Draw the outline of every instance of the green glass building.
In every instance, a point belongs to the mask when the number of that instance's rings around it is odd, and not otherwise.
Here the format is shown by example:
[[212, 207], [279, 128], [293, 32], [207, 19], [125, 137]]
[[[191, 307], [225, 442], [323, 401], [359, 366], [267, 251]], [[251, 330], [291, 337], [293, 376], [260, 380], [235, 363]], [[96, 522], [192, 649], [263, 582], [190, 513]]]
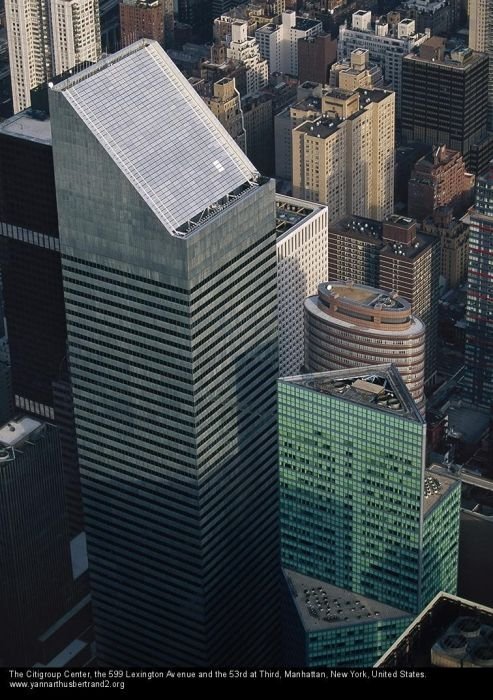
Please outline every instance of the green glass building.
[[[426, 425], [399, 374], [391, 364], [286, 378], [278, 381], [282, 560], [292, 603], [284, 605], [287, 628], [304, 630], [300, 638], [287, 644], [287, 659], [293, 663], [340, 665], [367, 665], [377, 660], [380, 648], [403, 630], [411, 617], [419, 613], [439, 590], [456, 593], [460, 487], [457, 482], [425, 473]], [[341, 641], [354, 626], [350, 638], [361, 641], [344, 646]], [[368, 601], [358, 619], [358, 603], [363, 595]], [[299, 612], [307, 607], [310, 625]], [[327, 587], [339, 587], [340, 594], [329, 593]], [[306, 577], [318, 580], [318, 585], [307, 584]], [[312, 620], [320, 623], [314, 631]]]

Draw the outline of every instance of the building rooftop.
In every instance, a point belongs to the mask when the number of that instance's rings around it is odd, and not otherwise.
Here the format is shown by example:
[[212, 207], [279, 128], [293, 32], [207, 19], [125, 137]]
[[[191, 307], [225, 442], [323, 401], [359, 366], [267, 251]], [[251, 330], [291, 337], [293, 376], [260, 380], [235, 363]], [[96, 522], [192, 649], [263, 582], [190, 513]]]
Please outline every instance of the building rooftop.
[[142, 39], [52, 88], [63, 95], [169, 232], [174, 235], [183, 236], [190, 232], [192, 226], [212, 215], [245, 190], [256, 185], [260, 179], [258, 172], [157, 42]]
[[319, 20], [314, 20], [300, 17], [296, 17], [296, 22], [295, 29], [301, 31], [307, 31], [322, 24]]
[[[25, 416], [21, 418], [12, 420], [0, 428], [0, 445], [4, 447], [19, 447], [30, 437], [35, 437], [37, 432], [43, 427], [44, 423], [29, 417]], [[3, 455], [3, 451], [0, 450], [0, 462], [2, 461]]]
[[381, 255], [389, 255], [406, 258], [412, 260], [417, 258], [422, 255], [425, 251], [429, 250], [430, 246], [436, 243], [436, 237], [419, 232], [415, 237], [414, 241], [410, 246], [404, 243], [389, 241], [385, 243], [381, 250]]
[[293, 230], [297, 229], [302, 222], [307, 220], [327, 208], [322, 205], [279, 194], [276, 194], [276, 236], [278, 242], [290, 234]]
[[[405, 56], [403, 60], [410, 61], [421, 62], [443, 66], [456, 70], [467, 71], [481, 62], [487, 62], [487, 55], [477, 52], [465, 47], [459, 49], [449, 50], [445, 49], [443, 59], [426, 57], [414, 52]], [[428, 43], [441, 38], [439, 37], [432, 37], [419, 46], [418, 52], [423, 47], [428, 47], [432, 49], [440, 49], [441, 43]]]
[[6, 120], [0, 123], [0, 132], [6, 135], [25, 139], [46, 145], [52, 145], [51, 126], [50, 120], [46, 113], [30, 109], [18, 113]]
[[378, 221], [357, 216], [351, 215], [343, 218], [336, 222], [329, 224], [329, 233], [343, 234], [361, 240], [367, 240], [374, 243], [381, 243], [382, 233], [382, 223]]
[[374, 667], [385, 668], [404, 668], [440, 666], [450, 668], [456, 667], [491, 668], [493, 664], [493, 609], [441, 591], [429, 604], [376, 663]]
[[337, 132], [339, 126], [343, 121], [337, 117], [321, 117], [307, 121], [295, 128], [312, 136], [324, 139], [327, 138]]
[[459, 482], [455, 479], [449, 477], [426, 471], [424, 481], [424, 493], [423, 512], [425, 517], [440, 503], [447, 494], [455, 488], [460, 488]]
[[424, 420], [410, 394], [397, 369], [391, 364], [376, 365], [289, 377], [280, 379], [281, 382], [300, 385], [313, 391], [335, 397], [343, 401], [363, 405], [374, 410], [380, 411], [423, 424]]
[[374, 622], [378, 620], [387, 620], [407, 617], [411, 618], [409, 613], [345, 589], [330, 584], [318, 579], [304, 575], [289, 569], [284, 569], [284, 575], [293, 600], [302, 621], [305, 631], [318, 631]]
[[395, 310], [400, 311], [407, 309], [410, 313], [411, 307], [408, 301], [394, 293], [390, 293], [377, 288], [359, 284], [355, 284], [351, 281], [346, 281], [338, 280], [325, 283], [319, 284], [319, 290], [323, 292], [342, 297], [354, 303], [355, 306], [359, 306], [367, 308], [377, 308], [382, 307], [389, 311]]
[[[411, 306], [408, 301], [392, 292], [355, 284], [350, 280], [323, 283], [319, 285], [318, 294], [305, 298], [304, 307], [308, 313], [326, 323], [351, 331], [363, 332], [369, 339], [373, 338], [393, 337], [396, 341], [400, 338], [408, 340], [412, 337], [421, 337], [425, 331], [425, 326], [421, 319], [411, 313]], [[331, 313], [330, 304], [337, 305], [337, 298], [334, 294], [340, 295], [340, 301], [335, 312]]]

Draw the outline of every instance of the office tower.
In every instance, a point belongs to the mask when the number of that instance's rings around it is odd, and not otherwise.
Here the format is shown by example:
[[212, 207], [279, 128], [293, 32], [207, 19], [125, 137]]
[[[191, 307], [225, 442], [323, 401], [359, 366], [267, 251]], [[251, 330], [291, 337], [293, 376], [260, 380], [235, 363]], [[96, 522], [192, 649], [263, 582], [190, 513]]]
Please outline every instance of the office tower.
[[246, 137], [246, 153], [259, 172], [265, 175], [270, 175], [274, 173], [274, 145], [273, 122], [273, 100], [270, 94], [264, 92], [244, 98], [241, 103]]
[[350, 28], [346, 24], [339, 26], [338, 49], [338, 61], [349, 60], [352, 51], [358, 49], [368, 50], [370, 63], [375, 63], [381, 68], [385, 82], [396, 94], [396, 112], [399, 117], [401, 112], [402, 76], [402, 62], [404, 57], [427, 39], [427, 35], [416, 31], [415, 21], [410, 19], [404, 19], [393, 24], [389, 23], [381, 18], [373, 28], [371, 22], [371, 12], [360, 10], [352, 15], [352, 23]]
[[321, 32], [314, 36], [309, 36], [305, 38], [298, 40], [298, 77], [300, 84], [306, 81], [311, 81], [317, 83], [324, 84], [328, 83], [329, 69], [336, 59], [337, 51], [337, 43], [336, 39], [332, 39], [331, 35], [325, 32]]
[[488, 129], [493, 132], [493, 5], [487, 0], [469, 0], [469, 47], [475, 51], [481, 52], [487, 54], [489, 63], [488, 74]]
[[0, 430], [0, 523], [2, 534], [0, 549], [2, 568], [0, 604], [2, 623], [0, 638], [0, 657], [2, 666], [32, 666], [36, 660], [39, 648], [38, 636], [67, 610], [72, 579], [68, 539], [65, 522], [61, 457], [56, 427], [27, 417], [8, 421]]
[[48, 418], [53, 418], [52, 381], [58, 377], [61, 364], [66, 352], [66, 334], [58, 234], [58, 220], [52, 157], [50, 120], [44, 112], [18, 113], [0, 124], [0, 252], [5, 309], [12, 363], [12, 382], [17, 406]]
[[430, 145], [443, 144], [463, 154], [467, 169], [477, 174], [483, 170], [490, 156], [490, 142], [487, 138], [488, 93], [485, 89], [488, 78], [488, 57], [468, 49], [459, 49], [448, 52], [445, 48], [445, 38], [433, 37], [420, 46], [419, 53], [407, 55], [403, 61], [402, 90], [402, 136], [409, 141], [419, 141]]
[[206, 102], [211, 111], [242, 150], [246, 153], [246, 138], [244, 121], [239, 92], [236, 87], [234, 78], [224, 78], [214, 83], [213, 88], [213, 95], [206, 98]]
[[371, 64], [369, 60], [369, 51], [366, 49], [356, 49], [351, 52], [350, 59], [335, 63], [331, 68], [330, 73], [329, 84], [333, 87], [338, 87], [345, 90], [355, 90], [358, 88], [370, 88], [383, 87], [384, 83], [381, 68], [376, 64]]
[[394, 175], [395, 94], [382, 90], [358, 90], [351, 92], [331, 88], [322, 92], [322, 116], [304, 123], [294, 129], [292, 133], [293, 173], [292, 180], [294, 196], [328, 205], [329, 222], [336, 221], [348, 213], [382, 219], [393, 211]]
[[122, 0], [119, 6], [120, 20], [121, 46], [124, 47], [129, 45], [138, 39], [147, 38], [155, 40], [164, 45], [164, 32], [165, 10], [163, 0]]
[[226, 665], [274, 663], [276, 653], [278, 582], [276, 379], [278, 368], [277, 327], [277, 281], [274, 184], [259, 174], [156, 42], [142, 40], [51, 89], [50, 96], [69, 350], [98, 654], [103, 663], [139, 665]]
[[399, 295], [368, 286], [338, 280], [319, 284], [317, 294], [305, 299], [305, 369], [312, 373], [386, 363], [390, 359], [398, 370], [419, 410], [424, 413], [425, 328], [422, 321], [411, 313], [411, 304]]
[[488, 174], [478, 179], [476, 191], [476, 204], [470, 215], [469, 264], [466, 315], [465, 378], [464, 383], [469, 399], [476, 405], [489, 409], [493, 403], [493, 266], [492, 262], [493, 240], [493, 163]]
[[325, 279], [328, 264], [327, 247], [327, 207], [277, 194], [276, 199], [276, 219], [278, 278], [279, 373], [281, 377], [299, 372], [303, 366], [304, 356], [304, 330], [303, 305], [306, 297], [315, 293], [321, 280]]
[[445, 279], [449, 288], [455, 288], [467, 281], [468, 267], [469, 233], [468, 217], [458, 219], [454, 217], [452, 209], [448, 207], [435, 210], [433, 216], [423, 222], [422, 229], [424, 233], [435, 236], [439, 239], [441, 251], [441, 262], [440, 273]]
[[422, 221], [426, 218], [432, 216], [436, 209], [447, 206], [452, 207], [456, 214], [462, 215], [472, 202], [474, 186], [474, 177], [466, 171], [464, 160], [461, 153], [443, 145], [433, 148], [431, 152], [418, 160], [413, 169], [408, 185], [408, 212], [409, 216]]
[[444, 668], [491, 668], [493, 629], [493, 609], [464, 598], [440, 592], [435, 597], [378, 661], [375, 666], [382, 669], [443, 667]]
[[328, 243], [329, 247], [329, 279], [352, 280], [357, 283], [394, 291], [411, 303], [412, 312], [424, 321], [426, 332], [426, 353], [425, 382], [431, 381], [436, 371], [436, 357], [440, 262], [440, 244], [438, 238], [417, 231], [416, 222], [406, 217], [391, 215], [382, 222], [355, 216], [348, 216], [333, 224], [329, 223]]
[[382, 289], [393, 290], [411, 303], [413, 313], [420, 317], [425, 324], [426, 332], [425, 382], [433, 381], [437, 367], [438, 314], [440, 260], [440, 246], [436, 238], [417, 232], [416, 222], [411, 219], [397, 215], [392, 215], [383, 222], [382, 239], [384, 244], [379, 253], [379, 278], [378, 286]]
[[231, 41], [227, 50], [227, 58], [231, 60], [238, 61], [244, 64], [247, 69], [246, 81], [247, 81], [245, 97], [257, 92], [262, 88], [267, 85], [268, 80], [269, 68], [267, 61], [261, 56], [258, 44], [254, 38], [249, 38], [247, 34], [248, 23], [244, 21], [236, 21], [231, 24], [232, 36]]
[[426, 426], [396, 368], [387, 364], [280, 379], [278, 383], [279, 415], [281, 555], [287, 581], [284, 625], [289, 630], [288, 663], [319, 666], [369, 666], [438, 591], [456, 592], [460, 490], [460, 483], [449, 478], [430, 476], [425, 470]]
[[19, 112], [31, 104], [30, 90], [46, 82], [49, 78], [86, 61], [97, 62], [101, 52], [98, 6], [98, 0], [6, 0], [5, 4], [14, 112]]
[[280, 72], [294, 76], [298, 76], [298, 49], [299, 41], [320, 34], [323, 29], [321, 21], [299, 17], [296, 16], [296, 12], [292, 10], [287, 10], [282, 13], [280, 24], [271, 23], [263, 26], [256, 30], [255, 37], [258, 43], [262, 57], [268, 61], [270, 73]]

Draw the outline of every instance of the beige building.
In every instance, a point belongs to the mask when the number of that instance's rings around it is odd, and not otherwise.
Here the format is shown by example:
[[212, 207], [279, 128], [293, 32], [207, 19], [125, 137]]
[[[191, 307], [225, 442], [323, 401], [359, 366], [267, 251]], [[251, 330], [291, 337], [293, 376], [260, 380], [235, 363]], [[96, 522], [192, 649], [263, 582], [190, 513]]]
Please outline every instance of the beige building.
[[425, 326], [419, 317], [413, 315], [410, 302], [394, 293], [348, 281], [337, 280], [320, 284], [317, 295], [305, 299], [305, 367], [308, 372], [319, 372], [392, 362], [399, 371], [420, 411], [424, 410]]
[[59, 74], [85, 61], [96, 62], [101, 54], [101, 43], [99, 19], [99, 0], [6, 0], [5, 6], [14, 113], [18, 112], [30, 106], [30, 90], [45, 82], [55, 75]]
[[330, 88], [323, 91], [321, 101], [321, 116], [305, 122], [292, 131], [292, 183], [294, 196], [328, 205], [329, 222], [336, 221], [348, 213], [380, 220], [393, 212], [394, 192], [395, 94], [381, 89], [367, 90], [360, 89], [350, 92]]
[[246, 135], [239, 92], [236, 87], [234, 78], [224, 78], [213, 84], [213, 96], [206, 98], [206, 102], [213, 113], [223, 126], [244, 152], [246, 152]]
[[489, 131], [493, 130], [493, 5], [492, 0], [469, 0], [468, 8], [469, 10], [469, 47], [475, 51], [486, 53], [489, 58], [488, 93], [489, 97]]
[[246, 95], [250, 95], [257, 92], [267, 85], [268, 79], [268, 64], [266, 60], [261, 57], [259, 46], [254, 38], [249, 38], [247, 33], [248, 25], [246, 21], [234, 21], [231, 26], [232, 38], [226, 53], [229, 60], [237, 61], [243, 63], [246, 67]]
[[372, 88], [383, 87], [384, 83], [382, 70], [376, 63], [370, 64], [368, 49], [356, 49], [351, 52], [350, 59], [335, 63], [330, 69], [329, 84], [332, 87], [338, 87], [342, 89], [351, 91], [360, 88]]

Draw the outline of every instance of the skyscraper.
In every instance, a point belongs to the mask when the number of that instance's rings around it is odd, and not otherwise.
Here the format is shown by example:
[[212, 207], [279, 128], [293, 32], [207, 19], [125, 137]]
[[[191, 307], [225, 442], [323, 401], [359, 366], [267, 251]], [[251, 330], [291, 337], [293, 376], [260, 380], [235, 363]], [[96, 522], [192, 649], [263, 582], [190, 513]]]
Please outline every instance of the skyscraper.
[[404, 139], [425, 143], [430, 145], [443, 144], [462, 153], [468, 169], [476, 173], [481, 173], [491, 157], [491, 143], [487, 131], [488, 107], [488, 94], [485, 88], [488, 80], [488, 57], [466, 48], [448, 50], [445, 38], [433, 36], [419, 47], [419, 52], [410, 54], [403, 59], [402, 76], [402, 132]]
[[0, 546], [2, 573], [0, 584], [0, 609], [2, 624], [0, 635], [0, 665], [32, 665], [38, 660], [39, 648], [38, 636], [43, 632], [68, 610], [72, 583], [69, 543], [65, 520], [61, 455], [56, 427], [28, 417], [8, 421], [0, 430], [0, 524], [2, 535]]
[[488, 122], [489, 130], [493, 132], [493, 4], [488, 0], [469, 0], [469, 47], [475, 51], [487, 53], [489, 62], [488, 79], [488, 100], [489, 118]]
[[488, 174], [478, 179], [476, 193], [476, 204], [470, 216], [469, 253], [469, 264], [466, 312], [465, 385], [470, 398], [474, 404], [490, 409], [493, 404], [493, 163]]
[[328, 205], [329, 222], [336, 221], [347, 214], [353, 214], [381, 219], [393, 212], [394, 182], [395, 119], [395, 96], [393, 92], [377, 89], [346, 91], [335, 88], [330, 88], [322, 92], [321, 107], [322, 114], [312, 121], [306, 121], [292, 131], [292, 180], [294, 196]]
[[430, 476], [425, 472], [426, 426], [397, 370], [389, 364], [279, 379], [279, 426], [281, 534], [282, 561], [288, 586], [285, 590], [285, 616], [288, 662], [307, 665], [372, 665], [384, 647], [404, 629], [407, 620], [418, 613], [440, 589], [456, 593], [460, 499], [460, 484], [450, 478]]
[[274, 183], [261, 177], [157, 43], [142, 40], [51, 89], [50, 96], [69, 350], [98, 653], [104, 663], [190, 665], [273, 663], [276, 651], [278, 583], [276, 377], [278, 368], [276, 250]]
[[50, 78], [86, 61], [93, 62], [97, 61], [101, 52], [98, 0], [6, 0], [5, 4], [14, 112], [21, 111], [30, 105], [30, 90], [45, 82]]

